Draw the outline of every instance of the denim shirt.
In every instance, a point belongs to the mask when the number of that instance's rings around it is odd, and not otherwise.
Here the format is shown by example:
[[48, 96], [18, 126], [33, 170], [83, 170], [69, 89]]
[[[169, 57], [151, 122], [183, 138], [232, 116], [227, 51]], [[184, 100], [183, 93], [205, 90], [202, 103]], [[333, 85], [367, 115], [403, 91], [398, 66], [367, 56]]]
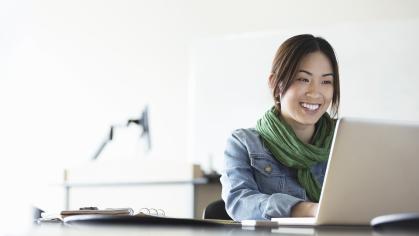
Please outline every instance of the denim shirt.
[[[227, 212], [234, 220], [238, 221], [250, 219], [270, 219], [274, 217], [289, 217], [293, 206], [302, 201], [310, 201], [307, 196], [305, 191], [298, 182], [297, 177], [297, 170], [281, 164], [264, 145], [260, 136], [254, 128], [248, 129], [241, 129], [234, 131], [228, 139], [226, 149], [224, 154], [225, 158], [225, 167], [220, 178], [222, 185], [222, 197], [226, 205]], [[320, 184], [323, 185], [324, 174], [326, 169], [327, 161], [325, 161], [312, 166], [311, 171]]]

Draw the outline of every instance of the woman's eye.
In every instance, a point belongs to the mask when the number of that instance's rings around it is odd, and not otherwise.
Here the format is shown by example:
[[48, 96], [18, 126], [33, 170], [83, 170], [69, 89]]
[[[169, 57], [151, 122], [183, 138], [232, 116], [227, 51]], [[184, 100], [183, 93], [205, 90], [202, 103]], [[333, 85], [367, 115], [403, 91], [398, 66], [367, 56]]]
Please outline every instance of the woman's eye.
[[321, 82], [324, 84], [332, 84], [332, 81], [328, 80], [326, 80]]
[[304, 78], [299, 78], [296, 80], [303, 82], [309, 82], [309, 80]]

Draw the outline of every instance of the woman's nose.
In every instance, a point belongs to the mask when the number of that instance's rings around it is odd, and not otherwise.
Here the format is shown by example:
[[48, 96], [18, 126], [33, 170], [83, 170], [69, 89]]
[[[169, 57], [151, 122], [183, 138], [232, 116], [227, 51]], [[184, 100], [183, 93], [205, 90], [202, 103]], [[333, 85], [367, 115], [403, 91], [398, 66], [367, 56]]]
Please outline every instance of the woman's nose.
[[321, 96], [319, 89], [319, 87], [314, 83], [310, 83], [310, 84], [306, 93], [306, 96], [309, 97], [313, 98], [317, 98]]

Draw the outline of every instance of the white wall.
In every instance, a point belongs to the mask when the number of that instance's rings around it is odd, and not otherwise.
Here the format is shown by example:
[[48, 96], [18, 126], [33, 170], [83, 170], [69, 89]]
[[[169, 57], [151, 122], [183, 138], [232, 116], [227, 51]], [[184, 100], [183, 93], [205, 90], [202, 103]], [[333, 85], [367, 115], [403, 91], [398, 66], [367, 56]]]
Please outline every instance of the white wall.
[[[348, 22], [359, 24], [369, 21], [384, 19], [390, 21], [400, 19], [418, 18], [418, 1], [379, 0], [333, 1], [280, 1], [272, 0], [256, 1], [230, 0], [196, 1], [192, 0], [120, 1], [84, 0], [66, 1], [44, 0], [0, 1], [0, 140], [1, 176], [2, 185], [14, 190], [9, 199], [12, 203], [15, 195], [22, 195], [22, 190], [16, 190], [16, 186], [37, 186], [60, 179], [60, 167], [84, 162], [88, 160], [105, 134], [109, 125], [122, 122], [138, 114], [146, 103], [150, 105], [151, 128], [155, 157], [187, 159], [187, 106], [188, 102], [189, 50], [191, 43], [203, 38], [239, 33], [276, 30], [293, 27], [306, 27]], [[61, 204], [52, 196], [47, 202], [57, 207]]]

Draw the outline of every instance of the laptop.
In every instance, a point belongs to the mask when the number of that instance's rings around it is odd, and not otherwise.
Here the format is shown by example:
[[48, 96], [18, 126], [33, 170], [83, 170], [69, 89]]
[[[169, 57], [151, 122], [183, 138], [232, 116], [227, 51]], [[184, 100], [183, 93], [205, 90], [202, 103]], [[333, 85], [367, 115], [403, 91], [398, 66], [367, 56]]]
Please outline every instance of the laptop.
[[419, 212], [419, 124], [402, 122], [379, 121], [350, 118], [342, 118], [338, 122], [332, 145], [316, 217], [296, 218], [271, 218], [280, 225], [303, 226], [332, 225], [370, 225], [370, 221], [377, 216], [389, 214], [408, 212]]

